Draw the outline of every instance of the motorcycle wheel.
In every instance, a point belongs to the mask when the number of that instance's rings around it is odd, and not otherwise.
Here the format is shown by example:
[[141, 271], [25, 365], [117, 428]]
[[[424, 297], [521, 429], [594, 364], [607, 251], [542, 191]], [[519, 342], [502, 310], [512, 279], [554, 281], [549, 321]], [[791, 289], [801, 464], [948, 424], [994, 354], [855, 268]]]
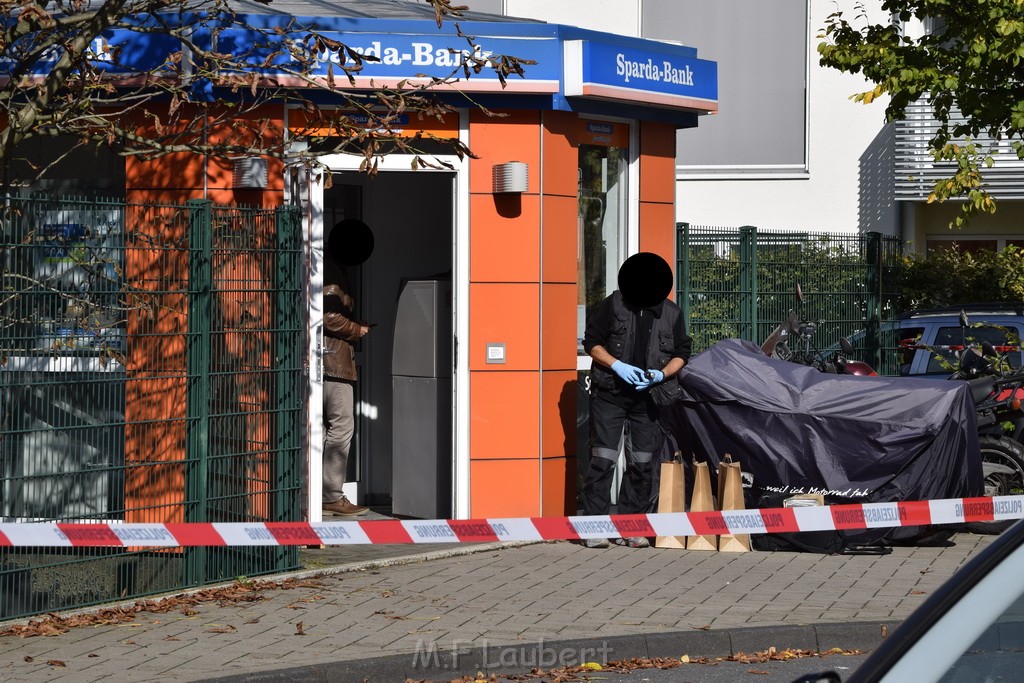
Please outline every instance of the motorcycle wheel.
[[982, 461], [1003, 465], [1014, 470], [1014, 475], [1000, 474], [994, 474], [987, 476], [984, 485], [984, 496], [1011, 495], [1019, 495], [1024, 493], [1024, 446], [1011, 438], [1003, 436], [998, 437], [989, 435], [979, 436], [979, 443]]

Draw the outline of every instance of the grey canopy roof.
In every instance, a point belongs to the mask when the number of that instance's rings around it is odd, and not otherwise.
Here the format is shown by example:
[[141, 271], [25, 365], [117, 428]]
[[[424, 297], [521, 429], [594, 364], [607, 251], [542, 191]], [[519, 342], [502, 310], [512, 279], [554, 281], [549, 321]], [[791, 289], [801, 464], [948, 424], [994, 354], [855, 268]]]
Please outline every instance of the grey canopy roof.
[[[250, 14], [274, 14], [303, 17], [339, 17], [380, 19], [431, 20], [435, 18], [434, 10], [428, 3], [418, 0], [276, 0], [266, 4], [252, 0], [230, 0], [230, 4], [235, 11]], [[496, 14], [467, 10], [462, 14], [461, 19], [468, 21], [493, 22], [511, 21], [537, 23], [545, 23], [532, 19], [514, 18]]]

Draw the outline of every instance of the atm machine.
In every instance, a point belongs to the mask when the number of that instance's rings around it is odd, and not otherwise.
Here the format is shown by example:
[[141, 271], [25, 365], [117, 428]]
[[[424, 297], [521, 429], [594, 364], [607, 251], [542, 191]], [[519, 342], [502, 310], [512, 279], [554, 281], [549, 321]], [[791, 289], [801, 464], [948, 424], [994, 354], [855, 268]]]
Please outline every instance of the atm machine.
[[405, 280], [400, 290], [395, 321], [392, 364], [393, 401], [392, 410], [393, 450], [392, 473], [392, 514], [427, 519], [449, 518], [452, 511], [452, 403], [453, 338], [452, 329], [452, 291], [450, 279]]

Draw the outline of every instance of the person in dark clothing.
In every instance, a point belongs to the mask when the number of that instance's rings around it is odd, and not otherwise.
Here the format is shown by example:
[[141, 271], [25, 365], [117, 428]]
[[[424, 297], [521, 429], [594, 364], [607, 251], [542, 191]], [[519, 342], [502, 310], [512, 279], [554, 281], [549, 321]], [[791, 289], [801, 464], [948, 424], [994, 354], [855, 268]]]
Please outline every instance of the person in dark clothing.
[[[591, 372], [590, 432], [591, 442], [589, 467], [584, 480], [583, 499], [586, 515], [607, 515], [610, 510], [611, 487], [615, 464], [625, 441], [627, 464], [618, 499], [618, 513], [641, 513], [650, 499], [654, 454], [661, 442], [662, 434], [658, 421], [660, 407], [673, 403], [682, 392], [674, 377], [690, 357], [692, 340], [687, 333], [681, 309], [666, 298], [671, 289], [673, 280], [671, 269], [661, 257], [652, 253], [642, 252], [629, 257], [618, 271], [619, 288], [589, 312], [583, 343], [584, 348], [593, 360]], [[649, 542], [644, 537], [631, 537], [614, 541], [632, 547], [649, 547]], [[585, 540], [587, 547], [609, 547], [608, 539], [599, 538]]]

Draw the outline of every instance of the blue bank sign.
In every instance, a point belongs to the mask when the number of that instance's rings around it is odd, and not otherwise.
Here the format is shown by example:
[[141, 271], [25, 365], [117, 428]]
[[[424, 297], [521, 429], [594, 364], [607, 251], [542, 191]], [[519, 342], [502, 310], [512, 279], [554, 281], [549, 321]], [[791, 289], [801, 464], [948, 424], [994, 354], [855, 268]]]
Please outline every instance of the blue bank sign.
[[564, 43], [564, 94], [568, 97], [588, 97], [612, 100], [623, 100], [689, 110], [701, 113], [712, 113], [718, 110], [717, 66], [715, 62], [698, 59], [688, 50], [672, 51], [670, 44], [661, 49], [643, 49], [587, 40], [571, 40]]
[[[94, 67], [106, 71], [113, 79], [142, 77], [148, 72], [175, 77], [180, 63], [175, 56], [188, 50], [159, 27], [161, 22], [194, 24], [190, 40], [201, 48], [233, 56], [243, 64], [243, 70], [265, 77], [263, 84], [300, 88], [321, 84], [344, 89], [400, 88], [417, 85], [443, 90], [549, 96], [551, 108], [574, 109], [573, 98], [645, 105], [690, 113], [717, 112], [717, 64], [697, 58], [692, 48], [550, 24], [506, 22], [471, 22], [462, 25], [463, 35], [429, 21], [322, 17], [290, 17], [274, 13], [241, 15], [146, 15], [95, 37], [89, 58]], [[28, 66], [29, 73], [39, 78], [49, 73], [61, 55], [59, 47], [36, 57], [29, 36], [0, 53], [0, 78]], [[511, 72], [502, 80], [492, 70], [507, 55], [525, 60], [523, 76]]]

